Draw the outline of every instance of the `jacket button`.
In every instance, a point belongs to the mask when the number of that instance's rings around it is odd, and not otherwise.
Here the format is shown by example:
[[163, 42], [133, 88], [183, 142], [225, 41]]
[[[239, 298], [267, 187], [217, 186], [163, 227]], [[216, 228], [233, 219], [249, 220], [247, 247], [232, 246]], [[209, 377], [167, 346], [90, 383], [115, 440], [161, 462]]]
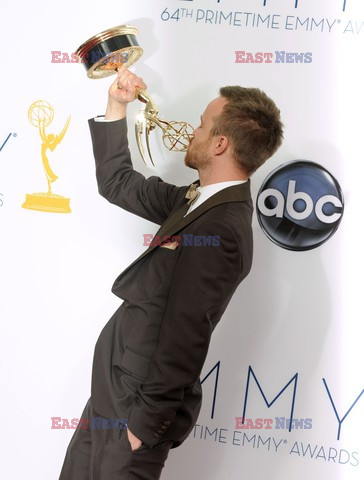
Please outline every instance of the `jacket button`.
[[154, 432], [153, 435], [154, 438], [159, 438], [160, 436], [158, 433]]

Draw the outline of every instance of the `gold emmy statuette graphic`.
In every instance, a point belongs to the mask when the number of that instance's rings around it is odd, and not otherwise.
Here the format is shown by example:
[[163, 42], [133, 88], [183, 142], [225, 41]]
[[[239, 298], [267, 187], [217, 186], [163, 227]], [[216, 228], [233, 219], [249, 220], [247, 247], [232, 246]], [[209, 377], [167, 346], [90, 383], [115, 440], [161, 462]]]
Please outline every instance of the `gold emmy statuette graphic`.
[[[79, 61], [84, 64], [89, 78], [94, 79], [102, 78], [114, 74], [121, 65], [130, 66], [136, 62], [143, 54], [143, 50], [139, 45], [136, 38], [138, 31], [136, 27], [129, 25], [122, 25], [104, 31], [94, 36], [81, 45], [76, 51]], [[135, 126], [135, 130], [138, 148], [145, 164], [146, 163], [142, 139], [144, 131], [150, 161], [154, 165], [150, 149], [149, 136], [151, 131], [157, 126], [161, 128], [164, 145], [170, 150], [183, 152], [187, 150], [194, 135], [192, 126], [186, 122], [176, 121], [167, 122], [158, 117], [158, 108], [148, 93], [144, 90], [138, 89], [135, 97], [146, 104], [145, 109], [139, 112]]]
[[70, 205], [70, 199], [63, 197], [63, 196], [52, 193], [51, 188], [52, 183], [56, 181], [58, 177], [50, 167], [47, 155], [47, 150], [53, 151], [63, 139], [69, 125], [70, 117], [68, 118], [64, 127], [59, 135], [49, 134], [45, 133], [45, 127], [49, 126], [53, 120], [54, 115], [54, 111], [51, 105], [47, 102], [43, 100], [38, 100], [31, 105], [28, 111], [28, 118], [31, 124], [38, 129], [42, 141], [41, 148], [42, 161], [48, 184], [48, 191], [43, 193], [26, 194], [26, 199], [21, 207], [34, 210], [58, 213], [67, 213], [71, 212]]

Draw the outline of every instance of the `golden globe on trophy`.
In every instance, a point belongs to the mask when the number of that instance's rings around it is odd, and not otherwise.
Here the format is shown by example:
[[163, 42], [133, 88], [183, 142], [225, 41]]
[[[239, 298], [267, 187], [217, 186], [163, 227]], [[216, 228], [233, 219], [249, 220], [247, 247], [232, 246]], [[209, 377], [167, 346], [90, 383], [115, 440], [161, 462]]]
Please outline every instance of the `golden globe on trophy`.
[[[138, 33], [137, 28], [131, 25], [121, 25], [104, 31], [94, 36], [82, 44], [76, 51], [79, 62], [84, 64], [89, 78], [94, 79], [103, 78], [115, 73], [121, 65], [131, 66], [142, 56], [143, 50], [139, 45], [136, 37]], [[144, 162], [146, 163], [144, 149], [142, 143], [142, 136], [145, 131], [146, 143], [149, 157], [152, 164], [154, 165], [151, 153], [149, 139], [150, 133], [157, 125], [162, 131], [163, 144], [170, 150], [183, 152], [187, 150], [193, 135], [193, 128], [188, 122], [174, 121], [169, 122], [158, 117], [158, 107], [146, 91], [138, 89], [135, 97], [145, 104], [145, 109], [140, 111], [135, 124], [135, 130], [138, 148]]]
[[47, 134], [45, 129], [52, 123], [54, 116], [54, 111], [51, 105], [47, 101], [41, 100], [37, 100], [28, 108], [28, 118], [31, 124], [38, 129], [42, 141], [41, 150], [42, 161], [48, 184], [48, 191], [26, 194], [26, 199], [22, 206], [24, 208], [34, 210], [58, 213], [70, 213], [70, 199], [56, 194], [51, 191], [51, 184], [56, 181], [58, 177], [51, 168], [49, 162], [47, 154], [48, 150], [53, 151], [63, 139], [69, 124], [70, 118], [69, 116], [60, 134], [56, 135], [51, 133]]

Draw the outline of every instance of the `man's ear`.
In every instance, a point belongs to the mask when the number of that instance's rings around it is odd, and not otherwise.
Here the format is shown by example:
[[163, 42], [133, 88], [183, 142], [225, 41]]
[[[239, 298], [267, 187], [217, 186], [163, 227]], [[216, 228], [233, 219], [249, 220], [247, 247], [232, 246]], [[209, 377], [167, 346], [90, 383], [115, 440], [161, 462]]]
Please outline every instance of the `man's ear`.
[[229, 142], [226, 136], [220, 136], [216, 138], [215, 145], [215, 153], [216, 155], [220, 155], [224, 153], [227, 149], [229, 145]]

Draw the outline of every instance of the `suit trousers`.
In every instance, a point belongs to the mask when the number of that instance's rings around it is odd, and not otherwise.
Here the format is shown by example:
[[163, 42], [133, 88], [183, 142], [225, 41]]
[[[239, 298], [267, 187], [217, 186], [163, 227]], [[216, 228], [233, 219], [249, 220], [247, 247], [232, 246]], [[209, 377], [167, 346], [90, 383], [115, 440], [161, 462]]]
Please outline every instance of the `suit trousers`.
[[[127, 429], [116, 426], [112, 428], [103, 428], [103, 425], [110, 425], [110, 422], [104, 422], [93, 412], [91, 398], [87, 403], [82, 415], [81, 419], [89, 419], [88, 423], [83, 422], [79, 424], [69, 444], [59, 480], [158, 480], [173, 441], [169, 440], [161, 442], [150, 448], [142, 444], [137, 450], [132, 450], [127, 435]], [[91, 419], [96, 419], [98, 423], [92, 424]]]
[[96, 343], [93, 364], [91, 396], [82, 412], [81, 419], [72, 437], [67, 450], [59, 480], [158, 480], [173, 443], [171, 439], [162, 440], [151, 448], [143, 444], [133, 451], [127, 436], [126, 428], [129, 410], [132, 406], [135, 396], [134, 392], [139, 381], [124, 374], [120, 383], [121, 376], [118, 367], [123, 355], [128, 327], [128, 319], [122, 304], [103, 329]]

